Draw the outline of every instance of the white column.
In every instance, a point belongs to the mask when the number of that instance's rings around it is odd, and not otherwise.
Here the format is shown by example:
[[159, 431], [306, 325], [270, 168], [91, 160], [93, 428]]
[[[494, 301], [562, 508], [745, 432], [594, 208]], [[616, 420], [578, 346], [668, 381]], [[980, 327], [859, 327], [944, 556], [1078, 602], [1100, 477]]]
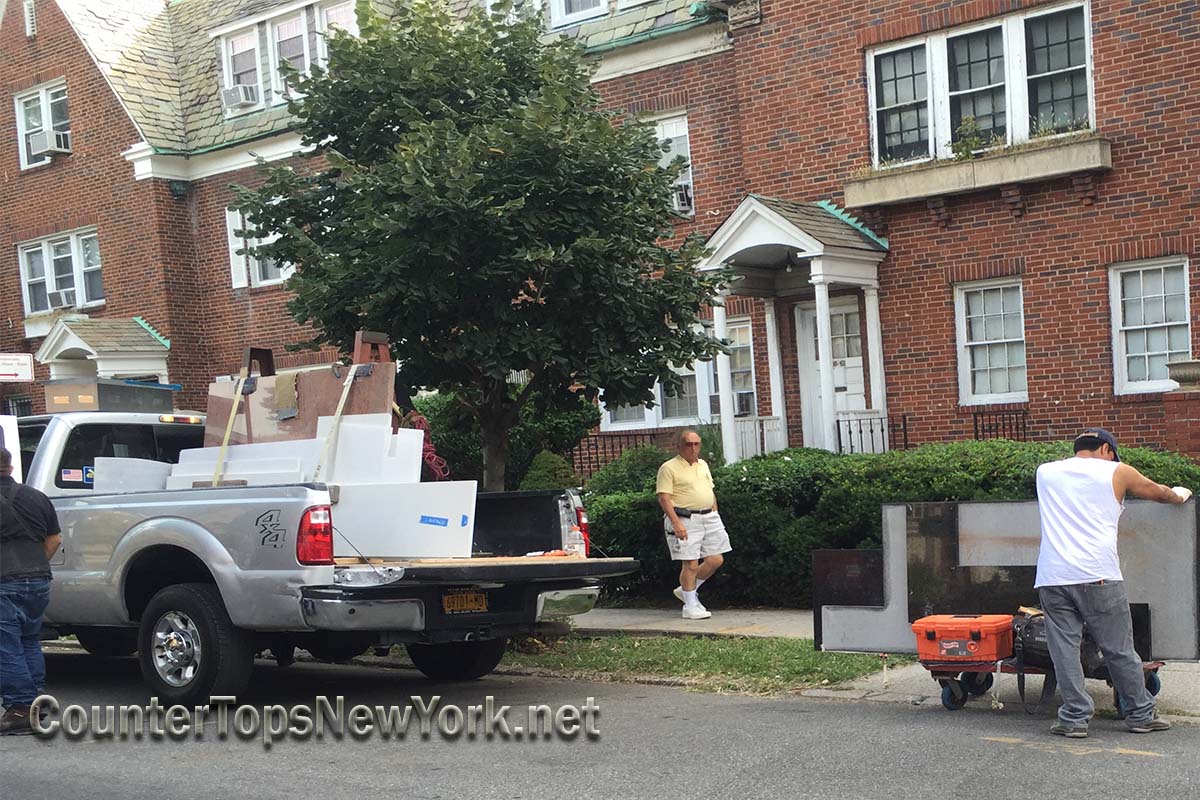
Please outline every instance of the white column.
[[775, 298], [767, 298], [764, 302], [768, 365], [768, 369], [771, 397], [771, 415], [778, 418], [786, 440], [786, 410], [778, 329], [776, 317]]
[[870, 372], [871, 392], [871, 409], [886, 415], [886, 389], [884, 373], [884, 364], [878, 290], [876, 286], [868, 286], [864, 288], [867, 331], [867, 353]]
[[[728, 354], [722, 353], [716, 357], [717, 374], [719, 385], [720, 409], [719, 413], [722, 439], [722, 448], [727, 464], [741, 460], [738, 451], [735, 424], [735, 409], [730, 360]], [[713, 310], [714, 334], [717, 339], [727, 339], [727, 321], [726, 312], [723, 304], [727, 296], [723, 292]]]
[[815, 279], [814, 283], [815, 287], [818, 335], [819, 375], [821, 391], [822, 436], [823, 440], [815, 445], [831, 451], [836, 450], [836, 408], [834, 386], [829, 287], [824, 279]]

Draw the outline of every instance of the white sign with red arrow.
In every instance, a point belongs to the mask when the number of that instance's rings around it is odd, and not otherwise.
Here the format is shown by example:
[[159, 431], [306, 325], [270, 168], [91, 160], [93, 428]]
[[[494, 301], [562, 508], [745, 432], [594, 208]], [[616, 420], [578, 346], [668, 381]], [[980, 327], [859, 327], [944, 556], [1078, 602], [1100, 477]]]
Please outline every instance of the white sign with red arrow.
[[22, 383], [33, 382], [34, 374], [33, 355], [28, 353], [0, 353], [0, 383], [10, 383], [15, 382]]

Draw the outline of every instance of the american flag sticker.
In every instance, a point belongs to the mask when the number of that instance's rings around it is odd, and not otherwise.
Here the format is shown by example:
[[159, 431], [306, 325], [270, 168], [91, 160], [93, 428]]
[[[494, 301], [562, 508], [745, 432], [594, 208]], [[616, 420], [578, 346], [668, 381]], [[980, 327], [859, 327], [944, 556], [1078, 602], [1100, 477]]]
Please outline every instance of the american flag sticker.
[[61, 480], [65, 482], [83, 482], [84, 478], [84, 474], [82, 469], [61, 469]]

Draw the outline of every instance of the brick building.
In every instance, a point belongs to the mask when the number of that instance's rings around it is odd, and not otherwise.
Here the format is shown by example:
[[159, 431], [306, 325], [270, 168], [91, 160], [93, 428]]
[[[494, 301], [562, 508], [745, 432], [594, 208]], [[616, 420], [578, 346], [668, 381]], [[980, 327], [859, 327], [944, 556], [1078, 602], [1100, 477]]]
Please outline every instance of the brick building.
[[[580, 449], [581, 464], [682, 426], [723, 421], [725, 451], [741, 457], [791, 444], [858, 450], [1001, 433], [1030, 438], [1061, 438], [1085, 424], [1106, 424], [1128, 443], [1161, 445], [1168, 431], [1167, 364], [1200, 354], [1197, 212], [1200, 188], [1192, 163], [1200, 104], [1200, 8], [1167, 0], [915, 0], [896, 2], [749, 0], [695, 4], [685, 0], [545, 0], [550, 31], [577, 39], [598, 62], [594, 83], [607, 105], [655, 122], [670, 151], [687, 155], [692, 167], [677, 186], [678, 233], [710, 236], [710, 266], [729, 264], [740, 276], [712, 328], [735, 343], [730, 357], [687, 369], [687, 393], [645, 408], [606, 408], [601, 430]], [[0, 139], [9, 141], [0, 196], [0, 296], [10, 325], [0, 327], [0, 352], [37, 352], [39, 377], [74, 374], [106, 360], [70, 324], [83, 316], [119, 320], [146, 332], [144, 351], [105, 362], [111, 374], [181, 383], [180, 406], [198, 407], [210, 376], [236, 370], [245, 343], [277, 347], [304, 337], [287, 315], [281, 270], [234, 254], [229, 183], [253, 181], [253, 154], [282, 159], [295, 151], [275, 70], [281, 59], [310, 64], [322, 57], [320, 32], [335, 24], [353, 26], [346, 2], [10, 0], [0, 20], [0, 74], [15, 102], [0, 110]], [[30, 137], [58, 141], [46, 128], [69, 133], [69, 154], [32, 156]]]

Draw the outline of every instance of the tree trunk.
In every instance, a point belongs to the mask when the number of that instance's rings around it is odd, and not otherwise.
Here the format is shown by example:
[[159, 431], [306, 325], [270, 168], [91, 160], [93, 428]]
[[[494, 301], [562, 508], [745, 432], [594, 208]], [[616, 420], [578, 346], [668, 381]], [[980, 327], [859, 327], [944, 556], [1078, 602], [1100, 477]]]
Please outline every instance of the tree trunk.
[[482, 434], [483, 475], [482, 491], [504, 491], [509, 444], [509, 426], [501, 420], [487, 419], [480, 419]]

